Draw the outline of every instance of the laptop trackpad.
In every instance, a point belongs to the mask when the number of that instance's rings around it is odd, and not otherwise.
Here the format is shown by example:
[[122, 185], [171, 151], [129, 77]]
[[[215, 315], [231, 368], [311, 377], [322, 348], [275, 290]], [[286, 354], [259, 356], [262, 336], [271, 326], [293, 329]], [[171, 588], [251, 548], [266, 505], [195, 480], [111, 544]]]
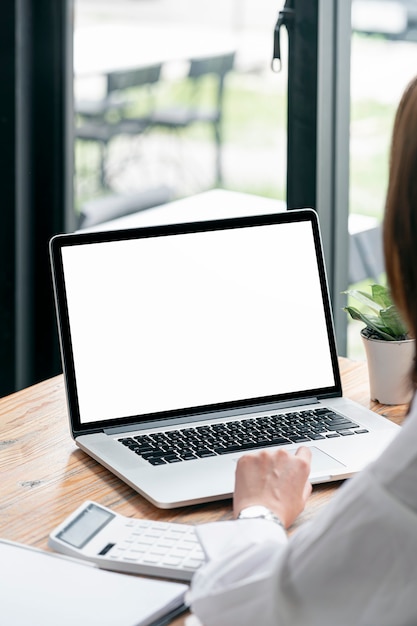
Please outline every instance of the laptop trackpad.
[[329, 476], [336, 471], [339, 470], [339, 471], [346, 466], [315, 446], [308, 447], [312, 454], [311, 471], [311, 475]]
[[[318, 477], [316, 476], [325, 477], [330, 476], [335, 473], [341, 473], [341, 469], [347, 467], [336, 459], [315, 446], [308, 446], [312, 454], [310, 477]], [[287, 449], [287, 451], [293, 454], [298, 450], [299, 446]], [[239, 458], [238, 457], [233, 459], [235, 463]], [[255, 449], [252, 453], [256, 453]]]

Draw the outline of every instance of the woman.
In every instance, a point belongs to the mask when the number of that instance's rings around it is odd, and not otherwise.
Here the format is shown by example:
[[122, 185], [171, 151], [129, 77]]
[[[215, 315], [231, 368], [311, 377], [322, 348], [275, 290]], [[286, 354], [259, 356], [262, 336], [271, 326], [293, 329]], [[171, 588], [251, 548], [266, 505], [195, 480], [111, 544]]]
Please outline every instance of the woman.
[[[333, 626], [396, 626], [417, 624], [417, 400], [414, 400], [402, 431], [379, 459], [341, 487], [328, 507], [311, 524], [306, 524], [288, 540], [285, 530], [303, 509], [311, 490], [308, 480], [311, 453], [303, 447], [293, 456], [281, 450], [242, 457], [237, 464], [234, 500], [234, 518], [253, 518], [199, 526], [198, 531], [209, 561], [195, 576], [190, 594], [192, 609], [206, 626], [284, 625]], [[394, 127], [384, 228], [384, 245], [388, 280], [395, 300], [409, 326], [412, 335], [417, 337], [417, 78], [408, 86], [399, 106]], [[415, 360], [411, 376], [415, 389], [417, 385], [417, 364]]]

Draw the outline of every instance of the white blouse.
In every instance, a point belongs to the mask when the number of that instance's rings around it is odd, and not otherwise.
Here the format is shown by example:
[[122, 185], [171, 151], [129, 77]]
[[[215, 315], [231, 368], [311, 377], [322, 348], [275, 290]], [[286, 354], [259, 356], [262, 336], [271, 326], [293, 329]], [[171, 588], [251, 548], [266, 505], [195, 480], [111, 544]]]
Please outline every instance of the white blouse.
[[358, 475], [344, 483], [330, 503], [312, 522], [304, 524], [290, 539], [276, 523], [260, 519], [219, 522], [196, 527], [209, 562], [195, 574], [188, 599], [194, 612], [205, 626], [304, 626], [417, 626], [417, 400], [414, 400], [411, 412], [397, 437], [381, 456]]

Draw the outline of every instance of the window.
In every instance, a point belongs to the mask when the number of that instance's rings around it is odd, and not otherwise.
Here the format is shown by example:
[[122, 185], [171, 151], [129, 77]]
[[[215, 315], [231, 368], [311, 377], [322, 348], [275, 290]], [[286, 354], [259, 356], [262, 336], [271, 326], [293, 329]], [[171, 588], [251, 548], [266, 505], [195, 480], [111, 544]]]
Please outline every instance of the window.
[[[169, 198], [183, 197], [216, 187], [284, 200], [288, 194], [287, 172], [294, 188], [307, 194], [298, 206], [317, 205], [322, 217], [323, 235], [334, 299], [346, 285], [341, 269], [346, 263], [344, 244], [348, 233], [342, 206], [347, 198], [345, 164], [332, 157], [348, 150], [341, 116], [335, 106], [347, 100], [340, 86], [349, 76], [340, 60], [349, 45], [344, 38], [335, 54], [333, 48], [345, 19], [350, 3], [345, 0], [287, 0], [287, 5], [296, 5], [296, 22], [308, 20], [307, 30], [296, 23], [292, 54], [285, 44], [285, 29], [282, 34], [283, 72], [277, 75], [270, 68], [273, 46], [273, 29], [284, 0], [217, 0], [203, 5], [187, 0], [61, 0], [15, 0], [5, 4], [1, 29], [4, 52], [0, 69], [5, 95], [0, 106], [5, 127], [3, 151], [6, 167], [0, 168], [5, 210], [0, 213], [0, 318], [1, 322], [0, 393], [5, 394], [48, 377], [60, 371], [47, 252], [48, 239], [55, 233], [80, 227], [87, 203], [106, 200], [122, 200], [116, 211], [126, 210], [126, 195], [135, 201], [147, 191], [166, 192]], [[219, 168], [214, 130], [207, 122], [184, 127], [163, 116], [174, 107], [190, 104], [192, 58], [201, 58], [203, 48], [209, 56], [234, 51], [233, 66], [225, 75], [222, 105], [221, 163]], [[102, 71], [108, 60], [116, 72], [124, 69], [122, 58], [134, 65], [161, 65], [156, 80], [147, 79], [142, 86], [124, 86], [110, 90]], [[299, 136], [298, 114], [303, 100], [320, 114], [312, 117], [310, 136]], [[290, 61], [290, 79], [303, 87], [288, 105], [291, 123], [287, 126], [287, 57]], [[78, 109], [81, 100], [109, 104], [102, 114]], [[89, 123], [98, 134], [98, 139], [81, 138], [80, 126]], [[299, 182], [306, 167], [317, 174], [317, 199], [315, 180], [306, 185]], [[205, 96], [210, 97], [214, 92], [214, 73], [204, 81]], [[75, 146], [74, 203], [72, 199], [72, 154]], [[287, 168], [287, 135], [294, 148]], [[340, 202], [328, 182], [337, 180]], [[324, 36], [327, 46], [320, 46], [317, 64], [317, 41]], [[96, 206], [94, 215], [101, 220], [103, 204]], [[347, 327], [340, 317], [336, 321], [336, 330]], [[72, 110], [72, 88], [77, 106], [75, 116]], [[75, 82], [72, 69], [72, 42], [74, 46]], [[335, 300], [334, 310], [337, 315], [341, 307]], [[337, 75], [330, 88], [327, 78]], [[330, 165], [323, 176], [323, 163]]]
[[[414, 0], [353, 0], [352, 9], [351, 104], [350, 143], [350, 218], [352, 226], [354, 247], [352, 251], [356, 256], [356, 265], [353, 280], [357, 281], [355, 287], [365, 289], [369, 283], [385, 280], [381, 241], [381, 230], [388, 176], [389, 149], [394, 118], [398, 103], [406, 86], [416, 73], [417, 63], [417, 8]], [[353, 358], [365, 358], [358, 330], [361, 326], [356, 321], [348, 324], [348, 354]]]
[[110, 2], [105, 0], [75, 0], [74, 62], [75, 74], [75, 189], [76, 209], [80, 225], [154, 205], [198, 193], [215, 187], [286, 200], [286, 165], [287, 83], [286, 72], [277, 75], [271, 71], [274, 26], [283, 1], [276, 3], [269, 0], [219, 0], [203, 4], [188, 0], [175, 1], [167, 0]]

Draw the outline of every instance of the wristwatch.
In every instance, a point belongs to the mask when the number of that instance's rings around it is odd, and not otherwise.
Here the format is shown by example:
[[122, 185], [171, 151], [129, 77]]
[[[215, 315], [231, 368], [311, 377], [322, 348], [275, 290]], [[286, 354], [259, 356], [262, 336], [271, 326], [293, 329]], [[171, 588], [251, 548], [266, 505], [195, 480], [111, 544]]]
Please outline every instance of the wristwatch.
[[269, 520], [274, 522], [286, 530], [284, 525], [280, 519], [271, 511], [267, 507], [260, 505], [254, 505], [245, 508], [241, 510], [237, 518], [238, 519], [257, 519], [257, 518]]

